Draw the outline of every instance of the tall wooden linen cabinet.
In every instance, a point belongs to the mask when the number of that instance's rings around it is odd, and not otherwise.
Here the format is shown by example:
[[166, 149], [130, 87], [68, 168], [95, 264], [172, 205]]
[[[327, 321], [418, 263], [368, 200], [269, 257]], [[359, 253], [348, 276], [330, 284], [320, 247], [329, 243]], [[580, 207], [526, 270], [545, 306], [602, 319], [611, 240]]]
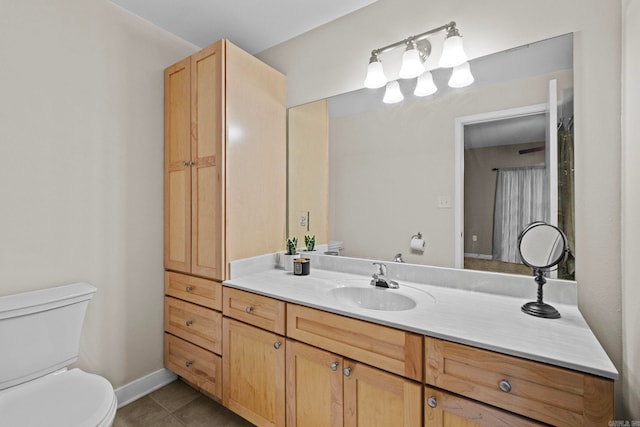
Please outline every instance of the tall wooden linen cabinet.
[[167, 68], [165, 74], [164, 264], [165, 270], [165, 366], [216, 397], [221, 398], [221, 322], [221, 282], [229, 277], [229, 261], [278, 251], [284, 248], [286, 220], [286, 84], [285, 76], [226, 40], [221, 40]]

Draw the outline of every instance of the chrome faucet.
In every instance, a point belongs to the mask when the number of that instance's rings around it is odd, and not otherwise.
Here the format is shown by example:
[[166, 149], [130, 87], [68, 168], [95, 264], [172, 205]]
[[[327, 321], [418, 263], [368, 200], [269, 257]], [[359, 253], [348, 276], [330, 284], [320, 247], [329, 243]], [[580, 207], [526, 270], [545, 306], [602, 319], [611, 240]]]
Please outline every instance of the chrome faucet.
[[373, 265], [378, 266], [378, 271], [372, 275], [372, 279], [370, 283], [373, 286], [381, 287], [386, 288], [391, 288], [395, 289], [399, 288], [399, 284], [396, 282], [387, 278], [386, 276], [387, 272], [387, 266], [383, 263], [374, 262]]

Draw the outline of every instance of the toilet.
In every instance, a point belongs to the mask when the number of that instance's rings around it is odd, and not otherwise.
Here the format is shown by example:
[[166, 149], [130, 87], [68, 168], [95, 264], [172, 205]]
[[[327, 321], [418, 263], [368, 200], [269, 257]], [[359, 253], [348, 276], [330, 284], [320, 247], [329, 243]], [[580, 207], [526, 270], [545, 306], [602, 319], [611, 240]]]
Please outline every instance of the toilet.
[[118, 403], [112, 385], [103, 377], [83, 371], [77, 368], [67, 368], [78, 359], [80, 338], [86, 309], [97, 289], [86, 283], [76, 283], [52, 288], [0, 297], [0, 426], [27, 427], [112, 427]]

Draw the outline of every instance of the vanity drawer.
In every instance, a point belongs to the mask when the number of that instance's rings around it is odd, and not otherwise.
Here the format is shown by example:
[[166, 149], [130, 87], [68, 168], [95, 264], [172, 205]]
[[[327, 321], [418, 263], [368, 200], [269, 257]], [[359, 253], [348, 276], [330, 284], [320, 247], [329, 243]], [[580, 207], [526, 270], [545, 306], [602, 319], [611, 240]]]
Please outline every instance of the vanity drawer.
[[222, 310], [222, 283], [173, 272], [165, 272], [165, 294], [220, 311]]
[[165, 331], [177, 336], [215, 353], [221, 354], [222, 314], [216, 311], [193, 304], [171, 297], [165, 297], [165, 306], [164, 327]]
[[293, 304], [287, 304], [287, 336], [295, 339], [373, 366], [417, 381], [422, 381], [422, 336], [393, 328]]
[[285, 331], [285, 302], [271, 298], [232, 288], [224, 287], [223, 292], [223, 311], [224, 315], [278, 334], [284, 335]]
[[164, 356], [165, 366], [169, 369], [193, 384], [220, 399], [222, 398], [222, 361], [221, 357], [190, 343], [172, 335], [165, 333], [164, 348]]
[[613, 416], [613, 381], [582, 373], [541, 363], [437, 339], [425, 337], [425, 383], [556, 426], [588, 426], [605, 425]]

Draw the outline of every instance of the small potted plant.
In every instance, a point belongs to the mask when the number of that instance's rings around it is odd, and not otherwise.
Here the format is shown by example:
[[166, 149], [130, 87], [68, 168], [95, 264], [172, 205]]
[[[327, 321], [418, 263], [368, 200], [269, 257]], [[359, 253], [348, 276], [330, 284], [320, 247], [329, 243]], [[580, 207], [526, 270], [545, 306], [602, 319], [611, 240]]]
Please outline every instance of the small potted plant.
[[287, 239], [286, 244], [286, 251], [283, 257], [283, 266], [286, 271], [293, 271], [293, 259], [300, 257], [297, 251], [297, 247], [298, 241], [296, 237], [292, 237]]
[[314, 251], [315, 245], [315, 235], [313, 236], [305, 235], [305, 242], [306, 250], [309, 251]]

